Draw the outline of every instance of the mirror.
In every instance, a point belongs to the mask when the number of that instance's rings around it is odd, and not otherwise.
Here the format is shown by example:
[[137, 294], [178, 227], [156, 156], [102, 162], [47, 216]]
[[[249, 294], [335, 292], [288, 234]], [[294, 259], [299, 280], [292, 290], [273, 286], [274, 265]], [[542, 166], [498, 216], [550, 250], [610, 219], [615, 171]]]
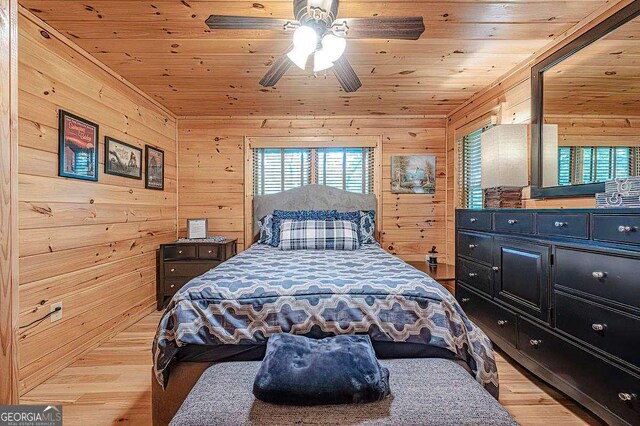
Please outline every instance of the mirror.
[[586, 195], [604, 191], [604, 182], [613, 179], [640, 175], [640, 29], [639, 2], [635, 2], [534, 67], [532, 72], [534, 111], [532, 131], [532, 197]]

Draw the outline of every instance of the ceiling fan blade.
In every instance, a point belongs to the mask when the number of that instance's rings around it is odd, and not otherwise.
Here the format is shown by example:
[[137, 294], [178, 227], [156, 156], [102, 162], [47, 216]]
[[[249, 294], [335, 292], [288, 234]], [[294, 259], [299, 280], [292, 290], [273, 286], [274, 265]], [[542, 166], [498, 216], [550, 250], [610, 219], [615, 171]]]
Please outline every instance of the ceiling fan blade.
[[349, 93], [357, 91], [362, 85], [362, 84], [351, 65], [344, 55], [334, 63], [333, 71], [345, 92]]
[[416, 40], [424, 33], [425, 29], [423, 17], [376, 17], [372, 18], [352, 18], [338, 19], [334, 21], [333, 26], [338, 30], [345, 26], [349, 28], [346, 33], [346, 38], [353, 39], [393, 39]]
[[212, 15], [205, 21], [210, 29], [228, 29], [251, 30], [286, 30], [295, 29], [300, 23], [294, 20], [270, 18], [238, 16], [230, 16]]
[[275, 86], [280, 79], [284, 76], [289, 69], [294, 64], [287, 55], [283, 55], [283, 56], [276, 60], [275, 62], [265, 75], [259, 82], [263, 87], [271, 87]]

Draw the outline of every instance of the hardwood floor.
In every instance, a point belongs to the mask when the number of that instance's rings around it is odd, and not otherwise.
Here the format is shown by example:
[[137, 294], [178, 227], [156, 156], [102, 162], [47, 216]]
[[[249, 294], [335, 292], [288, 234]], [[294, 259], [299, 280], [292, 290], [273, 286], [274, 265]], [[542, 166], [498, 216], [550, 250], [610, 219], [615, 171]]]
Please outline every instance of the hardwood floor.
[[[152, 313], [92, 351], [22, 397], [21, 404], [64, 404], [64, 425], [102, 425], [119, 424], [146, 425], [151, 423], [151, 393], [150, 388], [151, 344], [161, 314]], [[501, 396], [500, 401], [521, 425], [596, 425], [601, 424], [583, 409], [558, 392], [534, 378], [525, 371], [509, 363], [501, 353], [497, 355], [501, 385]]]

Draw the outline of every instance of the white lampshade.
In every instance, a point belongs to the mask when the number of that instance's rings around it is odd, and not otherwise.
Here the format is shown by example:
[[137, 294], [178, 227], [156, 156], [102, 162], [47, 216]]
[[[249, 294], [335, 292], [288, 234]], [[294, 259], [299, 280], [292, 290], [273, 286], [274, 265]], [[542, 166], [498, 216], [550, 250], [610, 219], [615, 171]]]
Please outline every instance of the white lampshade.
[[542, 146], [543, 154], [542, 186], [544, 187], [559, 186], [559, 177], [558, 175], [559, 169], [558, 126], [557, 124], [543, 124], [543, 131]]
[[338, 37], [333, 34], [328, 34], [323, 37], [322, 42], [322, 50], [326, 53], [327, 57], [330, 62], [335, 62], [342, 56], [345, 51], [346, 47], [346, 38]]
[[528, 185], [528, 151], [527, 147], [528, 137], [528, 125], [497, 125], [481, 134], [481, 172], [483, 189], [492, 188], [503, 186], [524, 187]]

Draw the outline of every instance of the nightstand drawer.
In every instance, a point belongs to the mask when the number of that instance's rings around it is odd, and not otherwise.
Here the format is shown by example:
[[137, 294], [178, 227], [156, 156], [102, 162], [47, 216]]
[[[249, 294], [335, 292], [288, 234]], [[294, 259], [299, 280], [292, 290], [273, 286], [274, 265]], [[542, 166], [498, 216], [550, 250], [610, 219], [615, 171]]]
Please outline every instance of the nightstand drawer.
[[184, 277], [182, 278], [175, 278], [169, 279], [167, 278], [164, 282], [164, 286], [163, 291], [165, 296], [172, 296], [179, 290], [187, 283], [192, 279], [190, 278]]
[[221, 254], [224, 249], [224, 246], [218, 245], [207, 245], [203, 244], [198, 247], [198, 257], [201, 259], [208, 259], [221, 260]]
[[164, 246], [163, 254], [164, 260], [192, 259], [197, 257], [197, 245], [181, 244], [171, 245]]
[[221, 262], [190, 262], [186, 263], [178, 262], [169, 262], [164, 264], [164, 274], [166, 278], [177, 277], [188, 277], [193, 278], [203, 274], [208, 271], [216, 267]]

